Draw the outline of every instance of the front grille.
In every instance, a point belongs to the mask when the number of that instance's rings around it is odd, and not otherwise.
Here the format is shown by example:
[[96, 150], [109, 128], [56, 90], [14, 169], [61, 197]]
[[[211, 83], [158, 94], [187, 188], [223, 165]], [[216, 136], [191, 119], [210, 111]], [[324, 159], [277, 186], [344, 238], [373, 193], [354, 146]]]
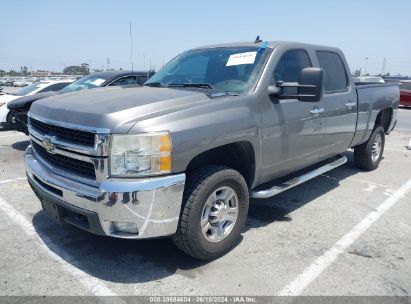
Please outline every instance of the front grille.
[[48, 124], [32, 118], [30, 118], [30, 126], [44, 134], [52, 136], [56, 136], [60, 139], [68, 141], [77, 144], [85, 146], [94, 147], [95, 138], [95, 134], [90, 132], [83, 131], [71, 129], [54, 125]]
[[91, 163], [75, 159], [62, 155], [49, 153], [44, 147], [33, 141], [32, 140], [32, 145], [38, 155], [46, 161], [56, 167], [69, 173], [79, 176], [94, 180], [96, 178], [94, 165]]

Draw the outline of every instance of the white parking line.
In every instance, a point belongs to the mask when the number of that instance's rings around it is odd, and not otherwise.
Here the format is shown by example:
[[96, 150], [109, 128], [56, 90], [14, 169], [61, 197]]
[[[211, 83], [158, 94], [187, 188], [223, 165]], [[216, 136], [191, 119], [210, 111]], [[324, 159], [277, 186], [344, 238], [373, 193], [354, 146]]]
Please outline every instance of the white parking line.
[[364, 184], [376, 186], [384, 188], [390, 188], [391, 186], [386, 184], [382, 184], [373, 182], [374, 181], [363, 180], [351, 177], [349, 177], [345, 180], [358, 182], [360, 183], [364, 183]]
[[0, 180], [0, 184], [10, 183], [11, 182], [15, 182], [21, 180], [26, 180], [26, 177], [20, 177], [12, 179]]
[[371, 212], [359, 223], [354, 227], [345, 235], [341, 239], [337, 241], [333, 247], [320, 257], [299, 275], [289, 284], [282, 289], [278, 294], [280, 296], [299, 296], [307, 286], [311, 283], [329, 266], [336, 260], [338, 256], [342, 253], [351, 245], [374, 223], [388, 210], [398, 202], [411, 188], [411, 178], [405, 183], [399, 189], [386, 200], [378, 206], [376, 210]]
[[26, 135], [22, 133], [20, 134], [21, 133], [18, 133], [14, 134], [10, 134], [4, 135], [0, 135], [0, 138], [13, 137], [20, 136], [24, 136], [28, 138], [27, 135]]
[[405, 153], [403, 152], [408, 153], [410, 152], [410, 151], [406, 149], [408, 148], [404, 147], [404, 149], [398, 149], [384, 148], [385, 151], [396, 152]]
[[369, 192], [373, 192], [377, 187], [377, 185], [369, 184], [367, 188], [361, 189], [364, 191]]
[[392, 187], [390, 185], [384, 184], [376, 183], [372, 181], [364, 180], [351, 177], [346, 178], [342, 180], [341, 179], [324, 174], [320, 176], [337, 181], [343, 181], [341, 182], [348, 181], [352, 181], [361, 183], [366, 184], [369, 186], [370, 185], [386, 188]]
[[[75, 278], [94, 295], [99, 296], [114, 296], [118, 295], [108, 288], [102, 281], [91, 276], [79, 269], [73, 266], [72, 263], [76, 260], [68, 254], [57, 245], [51, 241], [48, 237], [44, 235], [40, 238], [34, 228], [28, 220], [14, 209], [10, 204], [0, 197], [0, 209], [18, 225], [30, 237], [37, 241], [40, 246], [51, 258], [60, 263], [64, 270], [66, 271]], [[53, 252], [59, 252], [59, 255], [58, 255]]]

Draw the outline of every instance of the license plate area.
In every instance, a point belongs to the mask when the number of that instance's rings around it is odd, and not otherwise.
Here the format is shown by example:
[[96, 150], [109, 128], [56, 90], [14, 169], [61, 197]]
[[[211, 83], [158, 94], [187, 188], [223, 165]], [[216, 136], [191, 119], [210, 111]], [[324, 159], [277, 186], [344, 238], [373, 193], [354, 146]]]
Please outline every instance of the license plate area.
[[59, 224], [63, 224], [64, 223], [65, 209], [58, 205], [53, 202], [46, 199], [42, 199], [41, 202], [43, 209], [50, 218], [55, 222]]

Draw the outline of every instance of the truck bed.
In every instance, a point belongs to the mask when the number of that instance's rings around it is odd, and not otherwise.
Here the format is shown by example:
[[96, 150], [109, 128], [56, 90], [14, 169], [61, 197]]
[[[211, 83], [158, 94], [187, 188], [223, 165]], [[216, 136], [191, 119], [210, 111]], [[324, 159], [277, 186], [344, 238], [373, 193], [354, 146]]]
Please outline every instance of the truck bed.
[[397, 111], [399, 103], [399, 85], [392, 83], [355, 83], [355, 87], [357, 92], [357, 109], [358, 113], [356, 133], [352, 142], [352, 147], [363, 143], [368, 137], [373, 128], [373, 125], [380, 110], [390, 108], [394, 109], [391, 120], [392, 121], [396, 120]]

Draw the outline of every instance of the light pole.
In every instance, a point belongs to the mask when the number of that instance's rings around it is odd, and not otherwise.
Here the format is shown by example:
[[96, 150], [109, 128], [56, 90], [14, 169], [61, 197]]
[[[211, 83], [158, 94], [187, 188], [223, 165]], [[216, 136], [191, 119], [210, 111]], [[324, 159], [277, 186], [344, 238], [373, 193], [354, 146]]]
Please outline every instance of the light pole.
[[133, 70], [133, 48], [132, 31], [132, 24], [130, 20], [129, 24], [129, 28], [130, 42], [130, 55], [131, 67], [132, 72]]
[[367, 58], [366, 56], [365, 61], [364, 76], [368, 75], [367, 74], [367, 70], [368, 56]]

